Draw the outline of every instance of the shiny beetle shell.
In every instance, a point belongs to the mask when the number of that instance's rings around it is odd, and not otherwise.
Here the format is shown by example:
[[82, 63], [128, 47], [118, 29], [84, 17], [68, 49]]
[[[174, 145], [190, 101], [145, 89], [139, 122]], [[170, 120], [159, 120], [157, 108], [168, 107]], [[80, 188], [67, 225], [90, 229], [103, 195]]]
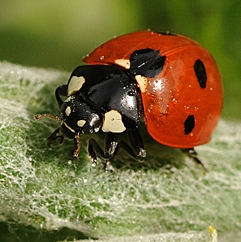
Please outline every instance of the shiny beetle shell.
[[221, 80], [220, 74], [217, 66], [213, 58], [208, 51], [196, 42], [184, 36], [165, 33], [160, 33], [148, 31], [140, 31], [114, 38], [98, 47], [83, 60], [89, 64], [114, 65], [120, 65], [128, 69], [131, 55], [135, 50], [150, 49], [159, 51], [159, 55], [165, 57], [162, 70], [153, 78], [138, 76], [135, 77], [140, 88], [144, 112], [144, 118], [148, 131], [152, 137], [160, 143], [173, 147], [180, 148], [188, 148], [200, 145], [208, 142], [218, 122], [221, 113], [223, 96]]

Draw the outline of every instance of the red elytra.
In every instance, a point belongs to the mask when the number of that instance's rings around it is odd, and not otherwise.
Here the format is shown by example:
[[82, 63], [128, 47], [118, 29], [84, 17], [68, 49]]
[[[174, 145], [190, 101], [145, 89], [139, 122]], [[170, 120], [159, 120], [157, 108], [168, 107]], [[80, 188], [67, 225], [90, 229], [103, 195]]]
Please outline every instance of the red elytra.
[[[161, 72], [155, 78], [148, 78], [146, 88], [141, 92], [144, 111], [144, 118], [148, 131], [152, 137], [160, 143], [173, 147], [180, 148], [188, 148], [208, 143], [221, 115], [223, 96], [221, 78], [216, 64], [210, 53], [198, 43], [184, 36], [159, 33], [148, 31], [141, 31], [120, 36], [108, 41], [97, 48], [86, 57], [83, 61], [89, 64], [102, 64], [106, 65], [117, 64], [116, 60], [124, 59], [128, 61], [131, 54], [136, 50], [150, 48], [154, 50], [160, 50], [159, 54], [166, 57], [165, 63]], [[206, 79], [204, 84], [199, 79]], [[194, 67], [197, 62], [196, 71]]]

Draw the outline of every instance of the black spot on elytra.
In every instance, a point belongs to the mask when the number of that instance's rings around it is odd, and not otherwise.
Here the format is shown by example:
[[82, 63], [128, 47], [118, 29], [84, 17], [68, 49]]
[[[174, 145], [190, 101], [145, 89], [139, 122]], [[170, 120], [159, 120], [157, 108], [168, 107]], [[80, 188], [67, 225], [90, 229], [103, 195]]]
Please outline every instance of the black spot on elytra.
[[195, 125], [195, 120], [194, 115], [189, 115], [185, 121], [184, 124], [184, 133], [187, 135], [194, 129]]
[[205, 88], [206, 86], [207, 78], [206, 71], [205, 67], [203, 63], [200, 59], [197, 59], [195, 62], [194, 66], [194, 70], [198, 81], [201, 88]]
[[130, 64], [131, 62], [130, 70], [131, 74], [136, 75], [141, 75], [146, 77], [150, 77], [152, 78], [159, 74], [163, 68], [164, 64], [165, 64], [166, 56], [161, 56], [159, 50], [155, 50], [148, 48], [147, 49], [143, 49], [137, 50], [132, 53], [130, 57]]
[[176, 36], [177, 36], [177, 34], [167, 31], [157, 31], [159, 32], [155, 32], [160, 34], [163, 35]]

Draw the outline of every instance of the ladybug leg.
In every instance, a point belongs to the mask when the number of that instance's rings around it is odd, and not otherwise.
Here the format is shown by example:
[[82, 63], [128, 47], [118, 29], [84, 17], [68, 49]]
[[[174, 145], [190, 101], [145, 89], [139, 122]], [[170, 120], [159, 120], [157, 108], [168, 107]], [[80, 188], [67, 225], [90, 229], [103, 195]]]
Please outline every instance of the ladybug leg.
[[110, 161], [114, 156], [117, 150], [117, 148], [116, 150], [118, 144], [117, 142], [118, 134], [114, 133], [107, 133], [106, 135], [105, 142], [105, 146], [104, 150], [100, 147], [96, 140], [92, 138], [89, 140], [88, 151], [89, 155], [92, 160], [93, 165], [97, 164], [97, 155], [106, 160], [105, 166], [105, 170], [107, 168], [110, 163]]
[[129, 135], [129, 140], [132, 148], [135, 154], [135, 156], [134, 157], [140, 160], [143, 160], [146, 156], [146, 150], [145, 150], [143, 142], [140, 134], [138, 130], [134, 130], [136, 131], [131, 132], [127, 135]]
[[117, 140], [118, 138], [118, 134], [114, 133], [107, 133], [105, 139], [105, 144], [104, 157], [105, 159], [109, 159], [113, 158], [118, 144]]
[[91, 138], [89, 141], [88, 146], [88, 152], [89, 156], [92, 161], [92, 165], [95, 166], [97, 163], [97, 157], [96, 153], [97, 154], [101, 157], [103, 158], [104, 157], [104, 153], [102, 149], [99, 145], [95, 139]]
[[60, 96], [67, 96], [67, 94], [68, 86], [66, 85], [62, 85], [58, 87], [57, 88], [55, 92], [55, 96], [59, 106], [60, 108], [63, 103], [62, 98], [61, 100]]
[[74, 158], [78, 157], [81, 149], [80, 137], [81, 136], [77, 133], [74, 138], [75, 148], [74, 153], [73, 151], [73, 156]]
[[207, 172], [207, 170], [203, 163], [201, 161], [198, 157], [198, 155], [194, 148], [189, 148], [185, 149], [180, 149], [189, 156], [193, 161], [199, 165], [201, 165], [204, 171]]
[[115, 154], [118, 150], [117, 148], [118, 144], [117, 139], [118, 141], [118, 134], [114, 133], [107, 133], [105, 139], [105, 143], [104, 158], [106, 161], [104, 167], [105, 171], [108, 167], [108, 169], [113, 170], [113, 167], [109, 165], [112, 158], [113, 158]]
[[131, 146], [122, 140], [119, 144], [119, 146], [122, 148], [131, 156], [135, 158], [135, 159], [142, 160], [146, 157], [146, 150], [145, 150], [143, 142], [140, 134], [138, 130], [134, 130], [136, 131], [130, 132], [128, 133], [129, 139]]
[[59, 143], [62, 144], [64, 140], [64, 136], [62, 135], [58, 135], [59, 131], [60, 133], [60, 128], [56, 129], [47, 139], [47, 143], [48, 147], [51, 147], [51, 145], [55, 140], [59, 139]]

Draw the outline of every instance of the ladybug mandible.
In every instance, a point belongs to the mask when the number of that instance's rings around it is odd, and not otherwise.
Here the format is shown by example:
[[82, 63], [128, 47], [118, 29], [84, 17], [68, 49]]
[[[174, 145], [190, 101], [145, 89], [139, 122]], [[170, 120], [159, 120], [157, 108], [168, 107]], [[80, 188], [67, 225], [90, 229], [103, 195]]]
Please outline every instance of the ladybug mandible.
[[[61, 110], [61, 115], [55, 117], [49, 114], [37, 115], [36, 118], [49, 117], [62, 121], [62, 125], [48, 139], [49, 146], [54, 140], [58, 139], [62, 142], [65, 136], [70, 139], [74, 139], [76, 148], [72, 156], [77, 157], [80, 151], [80, 135], [95, 133], [101, 131], [106, 133], [105, 146], [103, 150], [94, 139], [89, 139], [88, 151], [91, 158], [95, 163], [98, 155], [109, 162], [114, 156], [118, 146], [122, 147], [135, 158], [140, 159], [145, 158], [146, 152], [138, 128], [142, 115], [149, 134], [157, 141], [162, 144], [183, 150], [195, 161], [203, 166], [193, 147], [208, 143], [221, 115], [223, 96], [221, 78], [216, 64], [209, 52], [196, 42], [186, 37], [169, 33], [161, 33], [149, 31], [140, 31], [117, 37], [101, 45], [83, 60], [89, 65], [77, 67], [71, 75], [67, 84], [59, 86], [55, 92], [56, 99]], [[130, 146], [123, 142], [118, 143], [118, 135], [125, 132], [129, 135]], [[67, 100], [63, 101], [60, 96], [66, 96]], [[61, 131], [63, 135], [57, 135]]]

